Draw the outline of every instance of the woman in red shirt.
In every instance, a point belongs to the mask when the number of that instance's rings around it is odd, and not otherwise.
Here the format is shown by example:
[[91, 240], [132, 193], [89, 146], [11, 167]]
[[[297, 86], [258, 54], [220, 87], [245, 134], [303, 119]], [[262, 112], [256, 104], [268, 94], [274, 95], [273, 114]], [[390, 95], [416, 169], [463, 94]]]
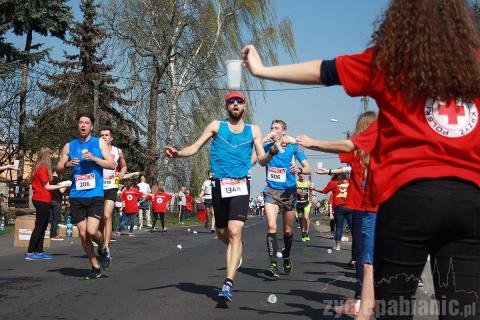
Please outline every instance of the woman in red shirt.
[[[473, 17], [473, 11], [466, 0], [393, 0], [373, 33], [371, 47], [359, 54], [339, 56], [331, 60], [320, 60], [284, 66], [264, 67], [254, 46], [250, 45], [243, 48], [243, 62], [254, 76], [278, 81], [308, 84], [342, 85], [349, 96], [371, 96], [379, 107], [377, 144], [371, 155], [370, 164], [375, 167], [371, 192], [374, 203], [379, 204], [375, 245], [374, 262], [378, 319], [412, 319], [416, 311], [412, 306], [417, 284], [429, 254], [431, 259], [436, 297], [445, 305], [459, 307], [454, 310], [441, 310], [439, 319], [453, 319], [460, 310], [473, 309], [469, 316], [479, 320], [480, 263], [480, 149], [478, 112], [480, 105], [480, 63], [479, 58], [480, 36]], [[454, 274], [455, 282], [444, 286]]]
[[144, 201], [151, 201], [152, 205], [152, 214], [153, 218], [152, 227], [150, 232], [154, 232], [156, 223], [158, 219], [160, 219], [162, 228], [162, 232], [166, 232], [165, 221], [165, 215], [167, 212], [167, 205], [172, 198], [172, 195], [165, 192], [164, 186], [153, 185], [151, 189], [152, 193], [147, 196]]
[[139, 198], [143, 197], [144, 199], [147, 195], [138, 190], [133, 182], [129, 182], [126, 189], [122, 193], [120, 197], [124, 204], [124, 211], [125, 219], [122, 220], [122, 223], [119, 228], [120, 233], [123, 229], [126, 222], [129, 226], [129, 236], [134, 236], [133, 230], [134, 228], [135, 220], [138, 214], [139, 208]]
[[28, 250], [25, 256], [25, 260], [33, 260], [52, 259], [52, 257], [44, 252], [43, 245], [46, 228], [47, 230], [50, 215], [51, 191], [66, 187], [65, 183], [54, 185], [50, 185], [50, 181], [52, 180], [51, 159], [52, 151], [48, 148], [41, 148], [37, 153], [37, 160], [33, 169], [32, 186], [33, 191], [32, 200], [34, 206], [36, 210], [35, 226], [30, 238]]
[[341, 250], [341, 242], [343, 231], [343, 227], [346, 220], [349, 230], [352, 230], [352, 209], [345, 207], [347, 196], [347, 190], [349, 184], [344, 174], [333, 174], [330, 182], [326, 185], [324, 189], [320, 189], [312, 188], [312, 190], [326, 194], [331, 192], [333, 196], [333, 204], [335, 227], [335, 246], [333, 249], [338, 251]]

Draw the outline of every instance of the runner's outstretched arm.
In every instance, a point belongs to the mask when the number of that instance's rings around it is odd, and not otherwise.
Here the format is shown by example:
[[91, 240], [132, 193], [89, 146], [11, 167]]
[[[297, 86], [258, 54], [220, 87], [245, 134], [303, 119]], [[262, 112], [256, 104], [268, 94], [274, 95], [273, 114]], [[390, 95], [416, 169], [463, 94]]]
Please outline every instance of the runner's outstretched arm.
[[164, 146], [167, 157], [171, 158], [182, 157], [188, 157], [193, 155], [197, 153], [200, 149], [213, 135], [217, 133], [220, 123], [218, 120], [214, 120], [205, 129], [201, 136], [200, 136], [196, 142], [191, 145], [180, 150], [178, 150], [172, 146]]
[[276, 144], [273, 144], [269, 151], [265, 153], [262, 143], [262, 136], [260, 128], [257, 126], [253, 126], [252, 128], [254, 141], [254, 145], [257, 157], [258, 163], [262, 166], [263, 166], [267, 165], [274, 155], [278, 153], [278, 148]]

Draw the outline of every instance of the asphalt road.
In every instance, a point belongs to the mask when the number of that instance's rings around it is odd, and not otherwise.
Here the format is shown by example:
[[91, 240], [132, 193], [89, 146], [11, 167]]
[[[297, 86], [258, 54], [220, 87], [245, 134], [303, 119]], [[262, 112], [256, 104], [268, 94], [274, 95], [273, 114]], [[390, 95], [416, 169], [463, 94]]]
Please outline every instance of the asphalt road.
[[[264, 276], [263, 272], [267, 265], [265, 221], [255, 216], [247, 222], [244, 237], [245, 244], [243, 262], [235, 280], [233, 302], [227, 304], [216, 297], [225, 277], [225, 246], [201, 226], [191, 228], [191, 233], [186, 228], [170, 229], [167, 233], [138, 231], [136, 237], [123, 236], [110, 246], [114, 262], [101, 279], [85, 281], [83, 277], [90, 269], [78, 239], [72, 238], [62, 242], [55, 242], [48, 252], [55, 257], [49, 261], [27, 261], [23, 259], [23, 249], [0, 250], [0, 319], [212, 319], [326, 319], [352, 319], [347, 317], [335, 317], [329, 306], [342, 303], [344, 299], [352, 296], [354, 281], [354, 272], [343, 267], [349, 260], [351, 253], [349, 244], [340, 252], [327, 253], [333, 242], [328, 237], [327, 226], [312, 228], [310, 243], [301, 243], [298, 228], [294, 237], [292, 256], [294, 267], [291, 275], [282, 274], [279, 280], [273, 281]], [[8, 235], [0, 237], [0, 248], [12, 245]], [[269, 294], [275, 294], [278, 301], [273, 304], [267, 303]], [[283, 244], [283, 237], [279, 235], [279, 249]], [[183, 248], [177, 250], [177, 244], [181, 244]]]

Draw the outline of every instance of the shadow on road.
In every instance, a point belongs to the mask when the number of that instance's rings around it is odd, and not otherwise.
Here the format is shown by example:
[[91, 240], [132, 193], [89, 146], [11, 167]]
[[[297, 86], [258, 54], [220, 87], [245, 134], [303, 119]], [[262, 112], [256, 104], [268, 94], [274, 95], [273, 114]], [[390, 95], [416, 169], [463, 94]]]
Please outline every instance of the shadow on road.
[[196, 294], [206, 296], [216, 302], [217, 302], [217, 308], [228, 308], [228, 306], [223, 298], [218, 297], [219, 288], [214, 286], [205, 285], [201, 285], [193, 283], [185, 283], [181, 283], [168, 285], [148, 288], [142, 289], [138, 289], [138, 291], [146, 291], [159, 290], [167, 288], [176, 288], [182, 291]]
[[[50, 272], [54, 272], [59, 273], [66, 276], [74, 277], [83, 278], [87, 275], [90, 270], [91, 269], [83, 269], [67, 267], [68, 268], [51, 269], [47, 271]], [[107, 277], [103, 275], [102, 277]]]
[[246, 307], [240, 307], [239, 310], [252, 311], [256, 311], [259, 315], [276, 314], [288, 315], [306, 317], [310, 319], [322, 319], [326, 320], [341, 319], [352, 319], [349, 317], [336, 315], [330, 308], [320, 309], [315, 309], [308, 305], [305, 304], [287, 303], [285, 305], [290, 307], [300, 309], [296, 311], [287, 312], [287, 311], [283, 312], [271, 310], [263, 310], [254, 308]]

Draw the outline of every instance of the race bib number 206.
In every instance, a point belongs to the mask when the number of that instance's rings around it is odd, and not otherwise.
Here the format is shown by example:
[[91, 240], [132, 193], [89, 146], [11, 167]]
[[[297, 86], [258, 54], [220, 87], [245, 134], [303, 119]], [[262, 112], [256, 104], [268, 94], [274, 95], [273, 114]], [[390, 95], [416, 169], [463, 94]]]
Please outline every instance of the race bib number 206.
[[226, 198], [244, 195], [248, 195], [248, 191], [246, 179], [237, 179], [225, 178], [220, 181], [221, 190], [221, 194], [222, 198]]
[[76, 190], [87, 190], [94, 189], [96, 185], [95, 180], [95, 174], [83, 174], [85, 175], [81, 175], [75, 176], [75, 182]]

